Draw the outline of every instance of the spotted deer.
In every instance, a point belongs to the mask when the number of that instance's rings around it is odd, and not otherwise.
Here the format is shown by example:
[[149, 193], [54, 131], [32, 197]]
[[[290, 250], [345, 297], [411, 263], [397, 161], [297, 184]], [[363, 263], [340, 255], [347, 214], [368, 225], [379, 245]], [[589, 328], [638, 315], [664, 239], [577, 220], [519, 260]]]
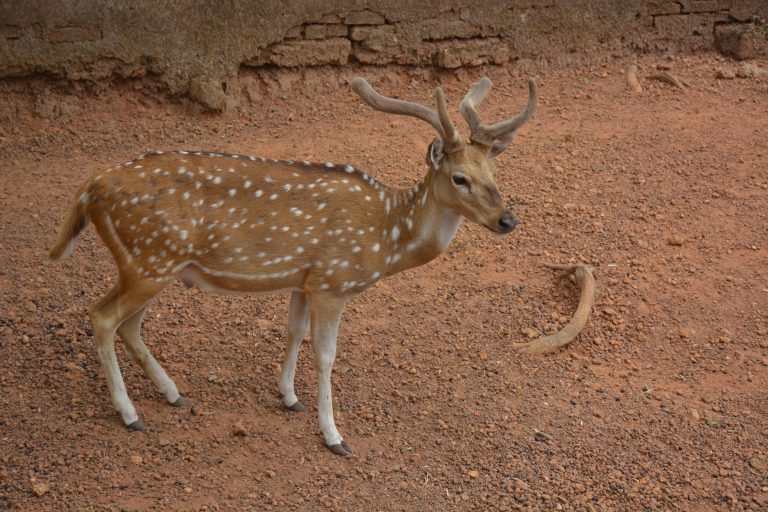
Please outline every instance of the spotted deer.
[[473, 85], [458, 106], [471, 131], [469, 142], [463, 142], [450, 119], [442, 88], [436, 88], [437, 112], [418, 104], [381, 96], [362, 78], [354, 79], [351, 87], [370, 106], [382, 112], [416, 117], [430, 124], [438, 135], [429, 146], [426, 159], [429, 168], [422, 182], [405, 191], [389, 188], [353, 166], [192, 151], [154, 152], [111, 168], [87, 180], [78, 191], [49, 255], [52, 260], [61, 260], [72, 251], [77, 235], [91, 222], [116, 261], [119, 275], [116, 286], [90, 309], [94, 340], [113, 403], [129, 430], [146, 430], [126, 391], [113, 345], [116, 331], [136, 361], [171, 405], [181, 406], [188, 402], [142, 341], [139, 330], [148, 307], [161, 290], [179, 278], [185, 285], [212, 291], [246, 293], [291, 290], [288, 318], [288, 341], [278, 385], [285, 406], [293, 412], [306, 409], [293, 390], [299, 346], [310, 327], [318, 385], [318, 422], [326, 444], [336, 455], [346, 456], [352, 453], [335, 426], [331, 393], [331, 372], [336, 352], [337, 330], [346, 301], [383, 278], [431, 261], [448, 247], [464, 217], [502, 235], [513, 230], [518, 221], [505, 206], [494, 181], [495, 169], [492, 159], [510, 144], [519, 128], [532, 117], [537, 101], [536, 81], [529, 79], [529, 98], [526, 108], [512, 119], [486, 126], [475, 109], [487, 94], [492, 83], [486, 78]]

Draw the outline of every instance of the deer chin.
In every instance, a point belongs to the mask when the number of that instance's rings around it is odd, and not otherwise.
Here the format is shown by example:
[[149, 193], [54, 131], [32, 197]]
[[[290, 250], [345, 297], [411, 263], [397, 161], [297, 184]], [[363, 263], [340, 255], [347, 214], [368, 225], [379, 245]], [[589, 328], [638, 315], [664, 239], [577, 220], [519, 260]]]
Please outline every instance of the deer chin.
[[492, 232], [496, 234], [503, 234], [499, 227], [495, 225], [493, 221], [481, 219], [474, 215], [469, 215], [465, 213], [456, 213], [456, 215], [460, 217], [463, 221], [465, 219], [472, 223], [483, 227]]
[[505, 231], [501, 229], [497, 226], [486, 224], [484, 222], [483, 226], [487, 229], [494, 234], [498, 236], [503, 236], [510, 233], [507, 231]]
[[500, 236], [504, 236], [509, 234], [514, 229], [506, 229], [502, 228], [496, 223], [485, 223], [479, 223], [481, 225], [490, 231], [494, 234]]

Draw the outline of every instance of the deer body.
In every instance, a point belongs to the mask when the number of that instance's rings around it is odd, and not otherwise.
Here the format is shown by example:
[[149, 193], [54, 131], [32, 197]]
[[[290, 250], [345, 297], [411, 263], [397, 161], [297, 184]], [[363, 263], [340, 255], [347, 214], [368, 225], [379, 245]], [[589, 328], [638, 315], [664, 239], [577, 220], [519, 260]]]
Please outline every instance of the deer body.
[[[423, 106], [417, 113], [396, 110], [415, 105], [377, 96], [365, 82], [357, 82], [356, 89], [366, 102], [381, 110], [420, 117], [434, 125], [441, 137], [432, 143], [428, 157], [430, 168], [422, 182], [408, 190], [392, 190], [351, 166], [188, 151], [151, 153], [102, 172], [86, 182], [78, 193], [49, 256], [53, 259], [63, 259], [73, 247], [77, 234], [91, 221], [117, 263], [119, 278], [115, 287], [91, 309], [95, 342], [113, 402], [129, 429], [146, 429], [127, 394], [114, 351], [114, 334], [119, 332], [128, 349], [171, 404], [180, 406], [187, 402], [141, 340], [139, 332], [144, 313], [155, 296], [174, 279], [210, 291], [252, 293], [291, 289], [287, 349], [278, 386], [286, 407], [296, 411], [305, 409], [294, 392], [295, 369], [300, 343], [310, 325], [318, 379], [318, 420], [327, 445], [336, 454], [347, 455], [351, 452], [334, 425], [330, 381], [338, 326], [346, 300], [384, 277], [427, 262], [439, 255], [452, 240], [464, 216], [502, 234], [514, 228], [514, 218], [506, 211], [493, 182], [492, 144], [474, 143], [465, 146]], [[462, 105], [472, 98], [479, 84], [475, 84]], [[439, 100], [440, 122], [447, 118]]]
[[179, 278], [188, 285], [214, 290], [252, 293], [285, 289], [353, 295], [382, 278], [425, 263], [439, 255], [451, 241], [462, 218], [450, 209], [437, 207], [430, 197], [429, 178], [408, 190], [392, 190], [349, 165], [272, 160], [256, 157], [185, 151], [147, 154], [91, 178], [80, 195], [88, 215], [115, 258], [122, 277], [164, 283]]

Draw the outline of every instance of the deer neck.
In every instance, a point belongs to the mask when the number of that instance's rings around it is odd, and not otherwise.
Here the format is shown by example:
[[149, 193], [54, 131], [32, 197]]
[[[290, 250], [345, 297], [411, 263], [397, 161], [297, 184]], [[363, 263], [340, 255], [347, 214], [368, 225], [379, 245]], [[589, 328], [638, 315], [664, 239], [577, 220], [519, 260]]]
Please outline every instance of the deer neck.
[[383, 234], [388, 246], [389, 254], [386, 259], [387, 275], [391, 275], [429, 262], [443, 252], [452, 241], [461, 223], [463, 217], [452, 209], [440, 203], [435, 196], [433, 187], [434, 171], [431, 169], [423, 181], [410, 189], [388, 191], [385, 201], [387, 212], [385, 218]]

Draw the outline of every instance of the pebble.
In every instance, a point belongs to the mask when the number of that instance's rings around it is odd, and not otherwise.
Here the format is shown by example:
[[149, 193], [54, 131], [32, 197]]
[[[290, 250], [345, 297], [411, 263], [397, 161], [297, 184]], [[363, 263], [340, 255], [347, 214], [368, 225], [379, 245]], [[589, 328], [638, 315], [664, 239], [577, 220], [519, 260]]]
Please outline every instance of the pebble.
[[142, 463], [143, 462], [143, 458], [141, 456], [137, 455], [134, 455], [130, 456], [130, 458], [131, 463], [138, 465]]
[[38, 496], [42, 496], [46, 494], [50, 489], [49, 485], [41, 482], [37, 482], [39, 483], [35, 483], [32, 487], [33, 492]]
[[525, 335], [528, 339], [533, 339], [538, 337], [539, 336], [538, 332], [534, 329], [527, 327], [525, 327], [520, 330], [521, 334]]
[[244, 436], [248, 433], [246, 428], [241, 421], [236, 421], [232, 426], [232, 431], [234, 435]]
[[744, 63], [739, 66], [736, 72], [736, 76], [740, 78], [746, 78], [761, 77], [768, 76], [768, 71], [759, 67], [756, 63]]
[[668, 245], [673, 246], [681, 246], [684, 244], [684, 240], [681, 236], [677, 235], [670, 235], [667, 239], [667, 241]]
[[721, 68], [717, 70], [716, 74], [716, 78], [719, 79], [733, 79], [736, 77], [735, 73], [731, 70], [723, 68]]
[[471, 470], [467, 473], [469, 477], [474, 479], [479, 477], [479, 472], [476, 470]]
[[514, 481], [514, 485], [517, 491], [525, 491], [529, 489], [530, 487], [527, 483], [522, 480], [518, 478], [517, 477]]

